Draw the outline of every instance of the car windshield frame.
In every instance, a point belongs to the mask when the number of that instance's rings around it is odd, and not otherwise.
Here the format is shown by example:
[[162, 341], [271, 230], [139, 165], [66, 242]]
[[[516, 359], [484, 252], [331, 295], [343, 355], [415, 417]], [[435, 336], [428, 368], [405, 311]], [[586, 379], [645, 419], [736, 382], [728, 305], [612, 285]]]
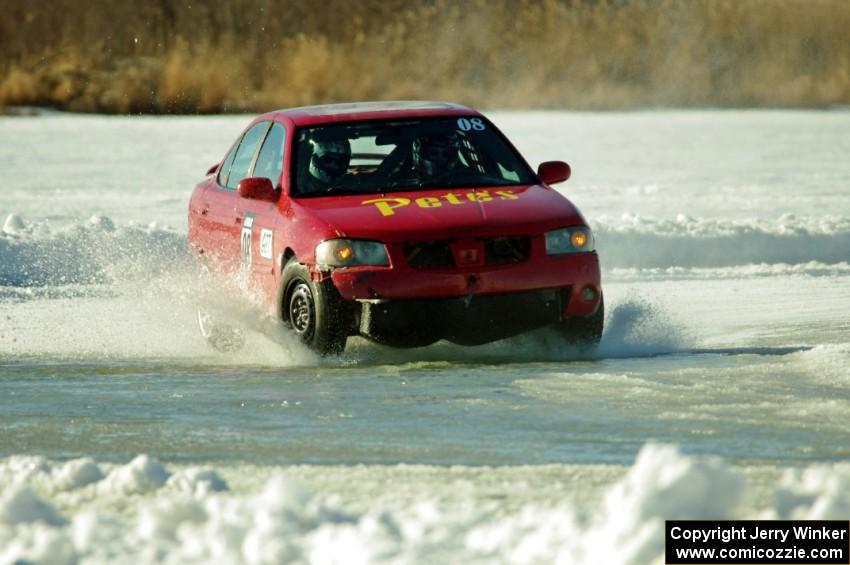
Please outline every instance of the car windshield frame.
[[[427, 190], [467, 188], [471, 189], [525, 186], [539, 182], [537, 175], [521, 154], [505, 135], [486, 118], [478, 113], [453, 115], [419, 116], [357, 120], [336, 121], [323, 124], [312, 124], [295, 128], [291, 137], [291, 155], [289, 167], [289, 196], [297, 199], [306, 198], [374, 195]], [[300, 192], [299, 166], [304, 168], [304, 163], [299, 163], [300, 140], [304, 130], [339, 129], [355, 126], [360, 126], [367, 130], [371, 127], [378, 127], [382, 124], [414, 124], [462, 119], [470, 120], [474, 119], [484, 124], [490, 135], [495, 135], [496, 142], [502, 145], [500, 150], [506, 151], [513, 160], [515, 169], [511, 171], [517, 175], [517, 180], [488, 177], [486, 181], [472, 182], [468, 180], [452, 180], [437, 182], [427, 182], [423, 180], [411, 184], [394, 185], [364, 186], [362, 190], [354, 190], [350, 187], [336, 187], [326, 191]], [[360, 154], [356, 152], [352, 154], [354, 160]]]

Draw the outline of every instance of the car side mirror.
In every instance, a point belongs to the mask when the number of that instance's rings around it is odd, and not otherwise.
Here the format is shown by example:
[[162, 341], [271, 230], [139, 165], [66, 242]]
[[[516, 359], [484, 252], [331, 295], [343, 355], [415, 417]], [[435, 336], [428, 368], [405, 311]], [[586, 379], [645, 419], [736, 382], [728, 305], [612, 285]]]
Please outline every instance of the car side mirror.
[[538, 176], [543, 183], [550, 185], [566, 181], [571, 176], [571, 168], [566, 162], [558, 161], [548, 161], [540, 164], [538, 168]]
[[219, 168], [220, 164], [218, 163], [209, 168], [206, 173], [206, 176], [209, 176], [215, 173], [216, 173]]
[[273, 187], [272, 183], [268, 178], [262, 177], [252, 177], [241, 180], [238, 185], [237, 190], [240, 197], [248, 199], [275, 202], [278, 200], [279, 194], [277, 190]]

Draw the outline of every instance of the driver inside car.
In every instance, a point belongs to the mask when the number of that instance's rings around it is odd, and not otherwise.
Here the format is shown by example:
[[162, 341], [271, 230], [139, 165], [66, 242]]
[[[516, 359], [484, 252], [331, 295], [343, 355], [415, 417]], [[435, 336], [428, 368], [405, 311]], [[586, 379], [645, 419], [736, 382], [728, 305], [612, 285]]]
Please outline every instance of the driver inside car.
[[348, 139], [340, 139], [326, 140], [315, 139], [310, 140], [313, 150], [308, 169], [307, 193], [321, 192], [327, 192], [332, 189], [339, 186], [340, 182], [347, 172], [351, 159], [351, 147]]
[[459, 156], [460, 143], [457, 134], [453, 132], [422, 135], [413, 140], [412, 152], [414, 172], [418, 174], [419, 178], [425, 180], [433, 180], [458, 170], [463, 170], [467, 168], [461, 162]]

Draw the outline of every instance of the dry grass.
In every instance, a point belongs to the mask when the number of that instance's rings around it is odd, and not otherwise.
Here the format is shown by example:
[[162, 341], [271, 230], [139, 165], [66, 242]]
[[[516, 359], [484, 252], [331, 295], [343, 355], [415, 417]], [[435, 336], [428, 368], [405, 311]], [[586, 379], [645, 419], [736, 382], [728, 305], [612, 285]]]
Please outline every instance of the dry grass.
[[246, 111], [343, 100], [411, 98], [448, 99], [481, 106], [601, 109], [654, 106], [787, 107], [822, 107], [850, 102], [850, 2], [844, 0], [502, 0], [430, 1], [414, 4], [401, 0], [328, 0], [320, 6], [298, 0], [216, 0], [198, 5], [174, 0], [145, 0], [131, 4], [104, 0], [33, 0], [13, 3], [0, 23], [0, 105], [44, 105], [79, 111], [114, 112], [199, 112]]

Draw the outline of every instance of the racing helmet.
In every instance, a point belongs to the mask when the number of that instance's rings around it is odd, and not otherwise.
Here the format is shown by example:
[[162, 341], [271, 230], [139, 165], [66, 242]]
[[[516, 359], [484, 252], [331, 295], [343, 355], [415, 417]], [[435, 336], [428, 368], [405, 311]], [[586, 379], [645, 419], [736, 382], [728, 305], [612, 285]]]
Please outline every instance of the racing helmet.
[[351, 159], [351, 148], [348, 139], [334, 140], [314, 140], [310, 140], [313, 150], [309, 166], [309, 172], [312, 176], [325, 183], [331, 183], [336, 181], [346, 173]]
[[453, 132], [448, 132], [422, 135], [413, 140], [412, 151], [414, 165], [422, 174], [432, 177], [437, 176], [454, 167], [459, 159], [459, 142], [457, 134]]

